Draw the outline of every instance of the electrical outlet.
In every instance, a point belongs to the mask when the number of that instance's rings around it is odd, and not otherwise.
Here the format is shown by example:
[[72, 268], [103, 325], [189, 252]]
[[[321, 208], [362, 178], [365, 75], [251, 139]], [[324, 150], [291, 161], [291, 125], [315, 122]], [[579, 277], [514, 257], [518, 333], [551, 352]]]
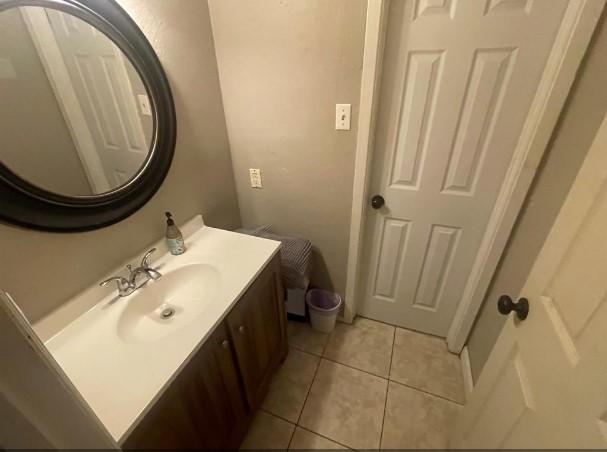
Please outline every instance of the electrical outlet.
[[251, 187], [254, 188], [261, 188], [263, 187], [261, 174], [261, 170], [259, 169], [250, 168], [250, 179]]
[[336, 104], [336, 121], [335, 130], [350, 130], [351, 126], [351, 104]]

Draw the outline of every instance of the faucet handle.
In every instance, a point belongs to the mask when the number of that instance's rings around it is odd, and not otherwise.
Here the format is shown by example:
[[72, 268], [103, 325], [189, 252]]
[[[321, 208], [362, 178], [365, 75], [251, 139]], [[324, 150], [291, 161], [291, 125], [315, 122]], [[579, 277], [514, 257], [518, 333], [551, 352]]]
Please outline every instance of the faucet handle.
[[116, 281], [118, 286], [118, 289], [121, 290], [125, 288], [129, 287], [130, 283], [129, 282], [126, 278], [119, 276], [113, 276], [103, 281], [98, 285], [103, 286], [104, 286], [114, 281]]
[[132, 266], [131, 264], [127, 264], [126, 267], [129, 273], [129, 277], [128, 280], [133, 281], [133, 275], [134, 277]]
[[141, 267], [145, 268], [149, 268], [148, 258], [156, 251], [156, 248], [151, 248], [143, 257], [141, 263]]

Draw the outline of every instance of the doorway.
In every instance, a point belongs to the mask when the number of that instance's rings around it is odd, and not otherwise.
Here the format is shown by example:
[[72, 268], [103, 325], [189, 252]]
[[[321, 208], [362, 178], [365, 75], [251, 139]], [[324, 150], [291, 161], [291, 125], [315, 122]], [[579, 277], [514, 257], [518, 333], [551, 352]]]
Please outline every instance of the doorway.
[[[374, 194], [384, 199], [358, 217], [367, 223], [361, 236], [365, 251], [350, 256], [350, 266], [358, 269], [361, 282], [358, 286], [349, 278], [349, 293], [360, 292], [353, 309], [367, 317], [448, 338], [450, 349], [460, 351], [534, 172], [529, 164], [541, 156], [603, 4], [544, 1], [528, 2], [391, 2], [384, 16], [386, 40], [380, 93], [374, 93], [379, 102], [372, 167], [361, 173], [370, 186], [363, 198], [354, 201], [367, 203]], [[356, 226], [356, 213], [353, 207], [353, 230]], [[357, 167], [365, 166], [357, 154]]]

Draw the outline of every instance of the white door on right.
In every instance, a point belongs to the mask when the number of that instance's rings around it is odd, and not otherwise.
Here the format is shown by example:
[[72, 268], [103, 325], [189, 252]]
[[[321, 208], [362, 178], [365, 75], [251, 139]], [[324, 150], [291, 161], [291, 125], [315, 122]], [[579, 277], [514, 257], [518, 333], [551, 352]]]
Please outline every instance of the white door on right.
[[521, 322], [511, 313], [472, 393], [457, 422], [450, 440], [450, 446], [469, 448], [607, 448], [607, 116], [560, 212], [520, 295], [529, 298], [529, 315]]
[[378, 210], [368, 209], [365, 238], [366, 290], [358, 311], [366, 317], [445, 337], [462, 294], [506, 173], [508, 169], [567, 7], [568, 0], [397, 0], [390, 3], [370, 193], [382, 195], [386, 204]]

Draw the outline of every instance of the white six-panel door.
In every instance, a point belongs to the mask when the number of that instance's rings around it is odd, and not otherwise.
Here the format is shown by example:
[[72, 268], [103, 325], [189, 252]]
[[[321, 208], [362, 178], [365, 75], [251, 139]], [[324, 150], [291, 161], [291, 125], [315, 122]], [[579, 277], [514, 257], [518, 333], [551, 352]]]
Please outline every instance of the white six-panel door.
[[520, 295], [529, 298], [530, 310], [526, 321], [517, 321], [511, 314], [456, 425], [451, 438], [451, 445], [466, 448], [607, 448], [607, 116], [563, 206]]
[[368, 209], [365, 258], [367, 262], [365, 292], [359, 311], [361, 315], [445, 337], [454, 314], [525, 121], [567, 6], [567, 0], [411, 0], [390, 2], [376, 138], [370, 193], [383, 195], [386, 205], [378, 210]]

